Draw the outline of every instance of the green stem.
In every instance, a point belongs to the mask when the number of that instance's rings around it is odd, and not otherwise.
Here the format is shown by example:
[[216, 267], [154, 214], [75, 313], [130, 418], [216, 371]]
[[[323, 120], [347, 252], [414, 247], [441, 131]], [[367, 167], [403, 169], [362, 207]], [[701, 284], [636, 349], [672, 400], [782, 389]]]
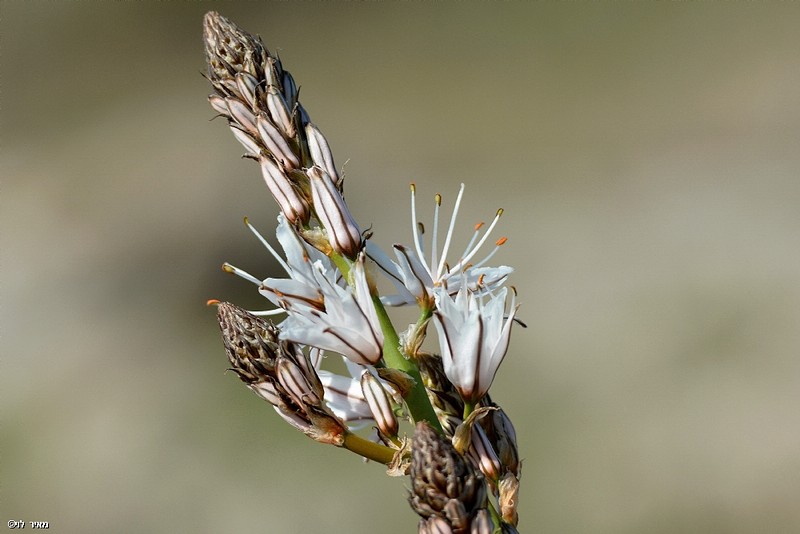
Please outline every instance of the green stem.
[[[405, 398], [412, 419], [415, 423], [424, 420], [440, 433], [443, 431], [429, 399], [419, 371], [415, 363], [403, 356], [399, 349], [400, 345], [399, 338], [388, 314], [376, 291], [371, 297], [379, 320], [384, 337], [383, 354], [383, 359], [387, 367], [402, 371], [409, 375], [414, 381], [414, 386]], [[348, 283], [352, 284], [350, 277], [350, 263], [344, 258], [335, 252], [330, 254], [330, 258], [343, 274]]]
[[488, 509], [491, 516], [495, 525], [494, 533], [497, 534], [502, 532], [502, 528], [501, 526], [503, 522], [501, 517], [494, 505], [494, 503], [490, 500], [488, 503]]
[[343, 447], [361, 456], [383, 464], [388, 465], [394, 457], [395, 451], [388, 447], [372, 442], [352, 433], [345, 433]]
[[340, 271], [343, 275], [348, 284], [351, 285], [350, 272], [350, 263], [343, 257], [337, 253], [332, 251], [329, 256], [332, 261]]
[[469, 416], [474, 410], [475, 406], [475, 402], [470, 402], [464, 401], [463, 420], [465, 420], [466, 421]]
[[414, 386], [405, 398], [409, 411], [414, 422], [426, 421], [439, 432], [443, 432], [426, 392], [420, 373], [415, 363], [404, 356], [400, 351], [400, 343], [399, 338], [383, 305], [375, 294], [372, 298], [381, 326], [384, 337], [383, 358], [387, 366], [402, 371], [410, 376], [414, 381]]

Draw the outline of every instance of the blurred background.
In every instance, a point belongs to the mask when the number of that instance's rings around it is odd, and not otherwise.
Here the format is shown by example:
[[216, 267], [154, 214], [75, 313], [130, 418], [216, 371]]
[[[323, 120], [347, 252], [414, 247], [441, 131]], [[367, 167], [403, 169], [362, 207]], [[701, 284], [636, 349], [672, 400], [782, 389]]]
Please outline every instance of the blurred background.
[[2, 155], [0, 264], [2, 519], [41, 520], [60, 532], [416, 532], [416, 518], [405, 502], [407, 484], [343, 451], [317, 444], [288, 428], [227, 369], [213, 310], [204, 305], [212, 296], [254, 309], [265, 306], [250, 284], [220, 272], [225, 260], [266, 278], [276, 266], [240, 221], [245, 215], [270, 236], [277, 210], [256, 168], [207, 104], [200, 20], [212, 8], [265, 39], [302, 86], [302, 101], [346, 168], [348, 201], [359, 221], [381, 245], [409, 241], [408, 183], [414, 180], [423, 199], [443, 192], [448, 211], [461, 181], [468, 185], [460, 219], [464, 230], [506, 208], [499, 232], [510, 240], [494, 262], [514, 265], [523, 321], [492, 391], [516, 423], [524, 466], [520, 531], [543, 533], [800, 532], [800, 91], [800, 4], [680, 4], [184, 2], [63, 2], [17, 0], [0, 5]]

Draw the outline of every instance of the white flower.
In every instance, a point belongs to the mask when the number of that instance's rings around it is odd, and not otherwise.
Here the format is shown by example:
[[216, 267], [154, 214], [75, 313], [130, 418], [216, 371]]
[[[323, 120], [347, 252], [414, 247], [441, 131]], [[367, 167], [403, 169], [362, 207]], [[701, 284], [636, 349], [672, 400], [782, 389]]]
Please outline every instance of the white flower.
[[286, 256], [285, 261], [253, 227], [248, 224], [251, 229], [287, 272], [289, 278], [268, 278], [261, 281], [244, 271], [226, 264], [225, 269], [259, 285], [259, 292], [281, 309], [263, 312], [253, 312], [256, 316], [287, 312], [289, 317], [280, 324], [281, 338], [304, 345], [340, 353], [357, 364], [370, 365], [377, 363], [382, 357], [384, 337], [367, 283], [363, 253], [358, 256], [351, 269], [353, 285], [349, 286], [344, 283], [341, 273], [326, 256], [304, 243], [297, 235], [293, 228], [281, 214], [277, 234]]
[[430, 257], [426, 257], [423, 245], [423, 231], [417, 221], [416, 210], [416, 187], [412, 184], [411, 191], [413, 248], [395, 244], [393, 248], [397, 261], [393, 261], [376, 245], [367, 240], [366, 248], [368, 256], [379, 265], [396, 287], [398, 294], [380, 297], [385, 305], [394, 306], [417, 303], [424, 306], [432, 300], [434, 287], [444, 286], [450, 295], [455, 295], [463, 285], [480, 295], [499, 287], [513, 270], [509, 266], [483, 267], [507, 239], [503, 238], [496, 241], [494, 250], [476, 264], [469, 263], [485, 243], [504, 210], [498, 210], [491, 224], [481, 236], [482, 223], [477, 224], [472, 238], [456, 262], [450, 266], [446, 260], [450, 247], [464, 188], [462, 183], [454, 208], [445, 241], [439, 258], [438, 227], [441, 196], [437, 194], [436, 199], [431, 244]]
[[518, 308], [513, 291], [508, 317], [505, 313], [505, 304], [508, 288], [503, 288], [495, 295], [489, 296], [486, 303], [463, 285], [453, 300], [446, 290], [439, 288], [435, 293], [437, 308], [432, 318], [438, 334], [444, 369], [446, 376], [459, 392], [465, 402], [474, 403], [481, 399], [489, 389], [499, 366], [506, 354], [509, 343], [512, 323]]
[[[309, 269], [317, 288], [309, 284], [309, 280], [282, 280], [268, 279], [263, 282], [259, 291], [290, 313], [281, 326], [281, 338], [302, 344], [340, 353], [352, 361], [362, 365], [374, 365], [381, 359], [384, 339], [379, 320], [373, 304], [366, 278], [363, 253], [352, 266], [353, 287], [343, 287], [333, 282], [320, 262], [315, 262]], [[316, 295], [310, 294], [313, 289], [317, 291]]]
[[[323, 351], [313, 347], [309, 351], [309, 357], [324, 391], [324, 397], [327, 407], [352, 430], [357, 430], [369, 425], [380, 427], [386, 436], [395, 435], [397, 428], [390, 425], [397, 423], [389, 396], [396, 397], [396, 391], [389, 383], [376, 377], [375, 369], [356, 364], [342, 356], [349, 375], [343, 375], [320, 369], [323, 359]], [[366, 381], [368, 386], [363, 385]]]
[[356, 430], [374, 422], [371, 410], [362, 391], [359, 378], [365, 367], [354, 363], [342, 356], [342, 358], [347, 368], [349, 376], [342, 375], [321, 369], [323, 358], [323, 351], [316, 348], [310, 348], [309, 355], [313, 366], [317, 369], [317, 373], [324, 390], [324, 397], [328, 408], [352, 430]]

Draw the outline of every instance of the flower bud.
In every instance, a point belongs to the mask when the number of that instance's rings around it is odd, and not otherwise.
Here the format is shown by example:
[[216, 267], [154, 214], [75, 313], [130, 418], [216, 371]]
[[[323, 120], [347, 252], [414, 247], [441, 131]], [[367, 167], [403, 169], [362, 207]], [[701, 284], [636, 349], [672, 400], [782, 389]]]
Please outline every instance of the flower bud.
[[286, 138], [294, 138], [296, 134], [295, 128], [291, 118], [291, 113], [287, 106], [286, 102], [283, 97], [275, 86], [268, 86], [266, 99], [269, 112], [272, 119], [282, 132]]
[[468, 455], [480, 469], [486, 477], [492, 481], [497, 481], [501, 473], [501, 469], [500, 462], [486, 434], [480, 425], [474, 424], [471, 431], [471, 444]]
[[310, 181], [315, 211], [318, 218], [327, 232], [333, 250], [351, 259], [355, 259], [362, 247], [361, 233], [341, 194], [336, 187], [328, 173], [320, 167], [315, 165], [306, 171]]
[[309, 150], [313, 163], [325, 170], [334, 182], [341, 192], [340, 181], [334, 162], [331, 149], [326, 139], [318, 128], [313, 123], [308, 123], [305, 127]]
[[260, 41], [234, 24], [224, 17], [213, 11], [207, 13], [204, 18], [204, 42], [206, 55], [208, 63], [208, 79], [215, 85], [221, 80], [229, 80], [235, 73], [244, 71], [257, 76], [261, 67], [256, 67], [268, 53]]
[[249, 135], [238, 127], [237, 125], [231, 124], [230, 128], [235, 137], [247, 151], [248, 155], [257, 156], [261, 153], [261, 148], [257, 142]]
[[306, 405], [319, 406], [323, 400], [313, 390], [303, 371], [292, 359], [283, 356], [278, 358], [277, 363], [277, 374], [278, 380], [287, 392], [298, 405], [302, 406]]
[[470, 534], [492, 534], [494, 530], [494, 526], [489, 513], [487, 509], [482, 509], [477, 513], [470, 526]]
[[487, 417], [484, 421], [487, 421], [485, 428], [504, 470], [519, 476], [520, 465], [516, 434], [514, 427], [510, 419], [504, 411], [498, 405], [497, 409], [492, 412], [491, 417]]
[[[412, 490], [409, 501], [415, 512], [425, 519], [437, 517], [444, 521], [455, 532], [466, 532], [478, 512], [486, 508], [487, 502], [486, 488], [483, 477], [453, 447], [447, 439], [440, 435], [424, 421], [417, 424], [412, 443], [412, 461], [410, 470]], [[441, 521], [434, 520], [426, 523], [431, 526], [442, 525]], [[432, 533], [438, 530], [427, 530]]]
[[298, 88], [291, 74], [287, 71], [283, 71], [281, 79], [281, 86], [283, 90], [283, 96], [288, 105], [293, 105], [297, 102], [298, 96]]
[[245, 72], [239, 72], [235, 77], [236, 83], [239, 90], [239, 94], [252, 109], [256, 109], [257, 99], [258, 80], [250, 74]]
[[346, 431], [344, 424], [332, 414], [322, 400], [324, 392], [323, 387], [307, 355], [292, 343], [279, 340], [279, 332], [276, 326], [230, 303], [218, 303], [218, 320], [222, 333], [224, 347], [234, 370], [253, 392], [273, 405], [276, 411], [284, 420], [316, 441], [342, 446]]
[[220, 114], [227, 116], [229, 116], [229, 110], [224, 98], [223, 98], [218, 95], [209, 95], [208, 100], [213, 109]]
[[259, 135], [266, 148], [270, 151], [277, 161], [281, 162], [288, 171], [299, 167], [299, 161], [286, 140], [278, 129], [263, 112], [256, 117], [256, 128]]
[[397, 435], [398, 428], [399, 424], [393, 410], [392, 403], [386, 391], [380, 381], [376, 378], [367, 370], [361, 376], [360, 382], [364, 397], [376, 422], [380, 431], [387, 437], [393, 437]]
[[279, 85], [278, 72], [282, 69], [279, 64], [277, 59], [272, 57], [266, 57], [264, 64], [264, 71], [265, 75], [266, 85], [275, 87]]
[[294, 224], [307, 222], [310, 216], [310, 210], [307, 202], [298, 192], [294, 186], [289, 180], [284, 172], [270, 156], [263, 156], [258, 159], [261, 166], [262, 174], [266, 184], [279, 206], [282, 212], [287, 219]]
[[256, 118], [243, 102], [234, 98], [227, 98], [225, 100], [230, 112], [230, 116], [249, 133], [253, 135], [257, 135], [257, 132], [255, 122]]
[[452, 534], [453, 531], [448, 522], [442, 518], [437, 516], [433, 516], [427, 519], [421, 519], [418, 528], [418, 534]]

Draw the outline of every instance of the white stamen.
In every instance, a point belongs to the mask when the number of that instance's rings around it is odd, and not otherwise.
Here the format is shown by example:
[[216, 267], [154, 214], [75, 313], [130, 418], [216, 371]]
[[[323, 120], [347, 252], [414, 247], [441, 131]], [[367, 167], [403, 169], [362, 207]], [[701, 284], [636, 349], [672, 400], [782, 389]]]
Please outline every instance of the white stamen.
[[251, 314], [257, 316], [268, 316], [279, 315], [287, 312], [282, 308], [277, 308], [272, 310], [262, 310], [256, 311], [246, 310]]
[[451, 268], [449, 272], [454, 272], [459, 270], [468, 263], [471, 258], [476, 254], [488, 238], [503, 212], [500, 208], [497, 212], [495, 217], [483, 236], [471, 251], [465, 255], [456, 265]]
[[[437, 264], [438, 256], [438, 230], [439, 214], [441, 203], [441, 195], [437, 194], [435, 198], [434, 216], [432, 233], [431, 256], [431, 261], [429, 271], [430, 274]], [[446, 254], [446, 249], [445, 248], [443, 251], [443, 260]]]
[[262, 281], [256, 278], [252, 275], [245, 271], [226, 262], [222, 267], [224, 271], [234, 274], [259, 286], [262, 284]]
[[450, 224], [442, 253], [442, 257], [436, 271], [435, 276], [431, 275], [435, 280], [440, 278], [445, 262], [454, 230], [455, 223], [465, 187], [462, 182], [451, 217]]
[[289, 266], [261, 234], [250, 224], [248, 219], [245, 217], [245, 223], [251, 231], [260, 241], [268, 250], [285, 271], [291, 276], [292, 272]]
[[412, 234], [414, 238], [414, 244], [418, 257], [424, 262], [424, 256], [421, 245], [421, 236], [418, 230], [415, 196], [416, 188], [413, 183], [411, 186], [411, 200], [412, 222]]
[[472, 264], [472, 268], [478, 268], [482, 266], [487, 262], [496, 254], [500, 247], [500, 245], [497, 245], [486, 257], [479, 262], [473, 265]]

